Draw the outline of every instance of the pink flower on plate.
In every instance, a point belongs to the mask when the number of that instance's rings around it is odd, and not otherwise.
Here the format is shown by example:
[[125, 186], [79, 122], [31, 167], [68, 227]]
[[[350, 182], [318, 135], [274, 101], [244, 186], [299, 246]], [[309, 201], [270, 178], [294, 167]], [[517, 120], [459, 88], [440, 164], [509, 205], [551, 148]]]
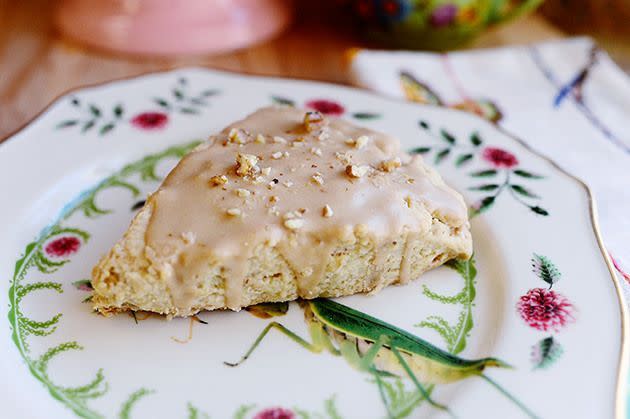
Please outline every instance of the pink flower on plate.
[[516, 166], [518, 163], [516, 156], [509, 152], [498, 148], [488, 147], [483, 150], [482, 156], [484, 160], [485, 160], [497, 168], [510, 168]]
[[552, 330], [557, 332], [568, 323], [572, 322], [574, 318], [572, 313], [574, 310], [573, 306], [567, 298], [560, 294], [552, 290], [543, 288], [536, 288], [528, 290], [527, 294], [520, 297], [516, 307], [521, 317], [529, 326], [541, 331], [547, 331]]
[[340, 104], [336, 102], [324, 99], [314, 99], [306, 102], [305, 107], [318, 111], [323, 114], [337, 116], [341, 115], [345, 112], [345, 108]]
[[44, 249], [45, 253], [49, 256], [56, 257], [66, 257], [71, 255], [77, 252], [81, 245], [81, 240], [74, 236], [64, 236], [55, 239], [51, 241], [46, 245]]
[[160, 129], [166, 125], [168, 121], [168, 115], [164, 113], [158, 112], [144, 112], [135, 116], [131, 119], [131, 123], [135, 126], [141, 129], [149, 130]]
[[296, 416], [291, 410], [280, 407], [271, 407], [273, 408], [268, 408], [261, 411], [256, 414], [252, 419], [294, 419]]

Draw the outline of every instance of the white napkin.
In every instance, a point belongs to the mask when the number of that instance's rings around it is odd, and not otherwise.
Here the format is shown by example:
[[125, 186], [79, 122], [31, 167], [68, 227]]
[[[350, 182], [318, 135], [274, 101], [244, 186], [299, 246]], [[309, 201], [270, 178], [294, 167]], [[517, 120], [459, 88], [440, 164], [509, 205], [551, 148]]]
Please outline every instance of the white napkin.
[[445, 54], [359, 50], [353, 54], [350, 64], [351, 77], [355, 84], [397, 98], [407, 98], [401, 86], [401, 72], [406, 72], [410, 80], [427, 88], [424, 93], [444, 106], [454, 106], [481, 100], [489, 102], [475, 108], [493, 114], [493, 103], [502, 115], [498, 124], [587, 183], [594, 192], [598, 206], [601, 229], [606, 247], [616, 263], [626, 296], [630, 302], [630, 229], [630, 78], [588, 38], [573, 38], [529, 46], [470, 51]]

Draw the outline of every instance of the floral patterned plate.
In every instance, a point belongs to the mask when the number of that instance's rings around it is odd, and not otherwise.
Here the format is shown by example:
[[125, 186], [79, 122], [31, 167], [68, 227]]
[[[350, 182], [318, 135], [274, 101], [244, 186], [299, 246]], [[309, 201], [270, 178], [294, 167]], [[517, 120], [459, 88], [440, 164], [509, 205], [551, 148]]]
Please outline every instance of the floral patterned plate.
[[[428, 403], [428, 397], [460, 417], [623, 417], [624, 397], [623, 339], [628, 323], [608, 257], [602, 251], [591, 197], [584, 185], [491, 124], [465, 112], [395, 102], [349, 88], [307, 82], [247, 77], [194, 69], [140, 77], [80, 90], [61, 98], [30, 125], [0, 146], [0, 176], [4, 198], [0, 211], [4, 224], [0, 247], [1, 297], [7, 316], [2, 323], [0, 397], [3, 417], [238, 418], [363, 418], [448, 416], [448, 412]], [[403, 287], [391, 287], [374, 296], [355, 296], [335, 300], [371, 317], [372, 330], [384, 330], [383, 322], [396, 326], [395, 336], [412, 333], [414, 362], [427, 366], [427, 348], [439, 347], [443, 362], [462, 363], [461, 359], [499, 358], [484, 370], [452, 375], [448, 383], [412, 380], [406, 373], [394, 374], [368, 360], [359, 361], [332, 351], [313, 352], [273, 328], [247, 362], [233, 368], [223, 362], [238, 360], [264, 328], [274, 320], [309, 342], [304, 305], [294, 304], [259, 307], [245, 311], [202, 313], [191, 319], [167, 320], [142, 313], [105, 318], [90, 312], [90, 268], [122, 234], [136, 210], [177, 160], [206, 136], [259, 107], [273, 102], [311, 108], [396, 135], [410, 152], [423, 154], [470, 202], [475, 250], [474, 262], [444, 266]], [[394, 354], [397, 345], [390, 344], [382, 352]]]

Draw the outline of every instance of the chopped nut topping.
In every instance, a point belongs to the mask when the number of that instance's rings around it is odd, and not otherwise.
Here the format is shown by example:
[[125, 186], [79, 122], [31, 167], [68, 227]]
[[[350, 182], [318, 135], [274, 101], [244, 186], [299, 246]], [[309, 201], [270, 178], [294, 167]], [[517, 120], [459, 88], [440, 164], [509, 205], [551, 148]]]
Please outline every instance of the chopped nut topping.
[[311, 181], [319, 185], [323, 185], [324, 184], [324, 180], [322, 174], [318, 172], [311, 176]]
[[295, 147], [299, 147], [304, 145], [305, 140], [303, 137], [299, 137], [292, 141], [291, 146], [295, 148]]
[[185, 244], [194, 244], [196, 240], [196, 237], [194, 233], [190, 231], [187, 232], [183, 233], [182, 232], [181, 237]]
[[289, 157], [289, 153], [287, 151], [281, 152], [282, 151], [278, 151], [273, 153], [272, 153], [271, 157], [276, 160], [278, 159], [285, 158]]
[[291, 230], [296, 230], [302, 228], [304, 224], [305, 223], [303, 219], [296, 218], [292, 218], [290, 219], [286, 219], [283, 224], [287, 228]]
[[279, 196], [273, 195], [270, 197], [269, 198], [269, 202], [274, 203], [278, 202], [279, 198], [277, 197]]
[[368, 143], [369, 139], [367, 136], [363, 135], [361, 136], [355, 140], [355, 145], [354, 143], [355, 148], [360, 149], [362, 148]]
[[336, 152], [335, 155], [336, 158], [343, 163], [347, 165], [350, 164], [352, 156], [351, 155], [349, 152]]
[[257, 136], [255, 138], [255, 142], [261, 144], [265, 144], [266, 142], [266, 141], [265, 137], [261, 134], [257, 134]]
[[413, 178], [407, 178], [407, 183], [411, 184], [415, 183], [415, 179]]
[[392, 172], [393, 171], [397, 168], [401, 167], [401, 162], [400, 158], [396, 157], [396, 158], [389, 160], [383, 161], [380, 166], [381, 170], [388, 172]]
[[310, 149], [310, 151], [311, 153], [318, 156], [322, 156], [322, 150], [319, 148], [314, 147]]
[[236, 159], [236, 173], [240, 176], [252, 176], [258, 173], [261, 169], [256, 165], [259, 159], [256, 155], [244, 154], [238, 153]]
[[329, 133], [326, 131], [322, 130], [317, 136], [318, 141], [324, 141], [328, 139], [329, 137]]
[[297, 210], [295, 211], [289, 211], [283, 214], [283, 218], [286, 219], [298, 218], [302, 216], [303, 212], [297, 211]]
[[256, 176], [252, 181], [252, 183], [257, 184], [259, 184], [263, 182], [264, 180], [265, 179], [261, 176]]
[[305, 113], [304, 118], [304, 125], [307, 131], [310, 132], [320, 128], [326, 123], [324, 116], [320, 112], [314, 111], [310, 111]]
[[222, 175], [218, 176], [212, 176], [209, 180], [208, 182], [210, 186], [218, 186], [227, 184], [228, 180], [228, 179], [225, 175]]
[[332, 209], [329, 205], [325, 205], [322, 210], [322, 215], [327, 218], [333, 217], [334, 213]]
[[362, 148], [368, 143], [369, 139], [367, 136], [363, 135], [355, 139], [349, 138], [345, 140], [345, 143], [357, 149], [361, 149]]
[[288, 181], [284, 181], [283, 184], [285, 187], [290, 188], [294, 183], [292, 181], [286, 180]]
[[277, 178], [273, 178], [268, 184], [267, 188], [270, 190], [279, 183], [279, 180]]
[[247, 197], [251, 195], [251, 192], [248, 190], [243, 188], [239, 188], [237, 189], [236, 190], [236, 194], [240, 197]]
[[232, 128], [228, 134], [228, 138], [229, 142], [239, 144], [244, 144], [245, 142], [245, 134], [242, 130], [234, 128]]
[[408, 197], [405, 197], [405, 201], [408, 207], [408, 208], [412, 208], [413, 202], [411, 197], [410, 196], [406, 196]]
[[237, 217], [241, 216], [242, 215], [242, 211], [238, 208], [231, 208], [227, 210], [226, 209], [226, 214], [230, 216]]
[[363, 176], [368, 172], [369, 168], [369, 166], [362, 165], [362, 166], [353, 165], [350, 165], [346, 166], [346, 174], [347, 174], [351, 177], [355, 178], [359, 178]]
[[266, 167], [261, 170], [262, 175], [269, 176], [272, 170], [272, 168], [270, 167]]
[[287, 140], [286, 139], [280, 136], [275, 136], [273, 137], [273, 141], [274, 143], [283, 144], [287, 142]]

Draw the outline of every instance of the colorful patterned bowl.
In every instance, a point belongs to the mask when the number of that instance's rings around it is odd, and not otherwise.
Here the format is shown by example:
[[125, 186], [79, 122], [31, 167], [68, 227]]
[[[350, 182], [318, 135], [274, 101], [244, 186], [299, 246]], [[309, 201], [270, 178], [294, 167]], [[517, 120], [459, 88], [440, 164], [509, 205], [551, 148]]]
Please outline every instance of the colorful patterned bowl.
[[352, 14], [358, 18], [361, 29], [369, 38], [388, 46], [409, 49], [445, 50], [457, 47], [472, 39], [488, 27], [531, 11], [541, 4], [543, 0], [347, 0]]

